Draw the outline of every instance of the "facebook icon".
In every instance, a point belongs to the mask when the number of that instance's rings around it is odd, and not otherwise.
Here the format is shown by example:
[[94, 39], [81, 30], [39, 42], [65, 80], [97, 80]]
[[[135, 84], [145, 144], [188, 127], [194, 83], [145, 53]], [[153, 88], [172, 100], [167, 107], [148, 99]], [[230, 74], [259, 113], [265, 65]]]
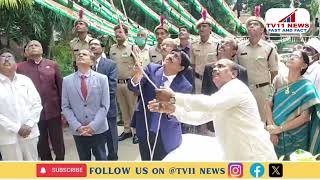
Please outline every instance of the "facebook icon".
[[251, 165], [250, 169], [250, 173], [253, 177], [257, 178], [263, 176], [264, 172], [264, 168], [262, 164], [259, 163], [255, 163]]

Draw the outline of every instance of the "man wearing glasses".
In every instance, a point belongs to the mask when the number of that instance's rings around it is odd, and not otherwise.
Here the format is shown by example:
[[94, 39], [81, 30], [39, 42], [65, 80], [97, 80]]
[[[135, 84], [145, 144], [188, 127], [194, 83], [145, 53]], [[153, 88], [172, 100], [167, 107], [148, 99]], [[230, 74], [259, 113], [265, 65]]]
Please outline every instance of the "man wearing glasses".
[[303, 48], [303, 49], [307, 54], [309, 57], [310, 64], [307, 70], [303, 76], [304, 76], [304, 78], [308, 79], [313, 82], [319, 93], [320, 91], [320, 66], [319, 62], [320, 54], [319, 55], [320, 49], [320, 40], [317, 38], [311, 38], [305, 45]]
[[0, 128], [0, 151], [1, 151], [3, 160], [10, 161], [21, 161], [25, 160], [32, 161], [37, 161], [38, 157], [37, 146], [39, 134], [38, 123], [40, 118], [40, 114], [42, 109], [40, 97], [32, 81], [26, 76], [16, 73], [17, 67], [14, 55], [7, 50], [3, 50], [0, 54]]
[[[139, 149], [142, 160], [161, 160], [170, 152], [176, 148], [181, 144], [182, 138], [181, 125], [176, 118], [163, 114], [161, 118], [161, 124], [159, 124], [159, 113], [151, 113], [146, 107], [147, 103], [151, 100], [155, 98], [155, 87], [143, 75], [141, 64], [136, 64], [135, 73], [128, 86], [129, 90], [140, 93], [139, 86], [141, 86], [141, 97], [138, 102], [138, 105], [134, 113], [135, 122], [135, 126], [139, 140]], [[192, 93], [192, 86], [183, 74], [187, 71], [190, 64], [189, 56], [184, 52], [180, 50], [174, 50], [169, 54], [168, 54], [164, 60], [162, 65], [150, 63], [146, 68], [145, 71], [148, 76], [158, 88], [162, 87], [167, 88], [171, 88], [173, 91], [183, 93]], [[150, 147], [152, 150], [155, 143], [154, 156], [150, 157], [151, 152]], [[146, 121], [148, 122], [149, 139], [147, 138]], [[157, 133], [159, 134], [156, 142], [155, 138]], [[146, 117], [145, 119], [144, 113], [146, 113]], [[148, 148], [148, 140], [150, 144]]]
[[[43, 49], [40, 41], [33, 40], [28, 43], [26, 47], [26, 51], [27, 61], [21, 62], [18, 66], [16, 72], [27, 76], [31, 79], [38, 91], [41, 97], [43, 108], [38, 126], [40, 131], [38, 146], [39, 157], [43, 160], [53, 160], [54, 158], [59, 161], [64, 160], [65, 154], [65, 150], [63, 134], [63, 123], [61, 115], [61, 99], [62, 77], [59, 66], [55, 61], [47, 59], [43, 57]], [[52, 152], [50, 146], [50, 142], [55, 156], [52, 156]]]

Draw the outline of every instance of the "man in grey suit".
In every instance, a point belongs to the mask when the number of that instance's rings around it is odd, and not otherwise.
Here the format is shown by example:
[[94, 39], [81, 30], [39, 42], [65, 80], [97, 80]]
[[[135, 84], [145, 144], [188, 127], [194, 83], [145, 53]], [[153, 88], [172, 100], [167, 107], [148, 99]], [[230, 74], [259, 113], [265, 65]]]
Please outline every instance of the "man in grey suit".
[[110, 160], [118, 160], [117, 151], [118, 153], [118, 141], [117, 118], [117, 108], [116, 97], [117, 81], [117, 77], [118, 73], [116, 65], [112, 60], [102, 57], [103, 49], [104, 47], [98, 39], [93, 39], [89, 41], [89, 47], [91, 51], [94, 55], [95, 57], [95, 61], [93, 67], [91, 68], [97, 72], [98, 72], [107, 76], [108, 77], [109, 85], [110, 101], [110, 105], [109, 110], [107, 116], [108, 121], [109, 129], [107, 132], [107, 142], [108, 154], [107, 159]]
[[76, 60], [76, 64], [78, 68], [78, 71], [64, 78], [62, 90], [62, 107], [63, 113], [68, 122], [73, 135], [80, 160], [91, 160], [91, 155], [95, 155], [95, 160], [107, 160], [105, 144], [106, 143], [108, 126], [107, 117], [110, 101], [108, 77], [104, 75], [91, 70], [94, 60], [93, 54], [87, 50], [81, 50]]

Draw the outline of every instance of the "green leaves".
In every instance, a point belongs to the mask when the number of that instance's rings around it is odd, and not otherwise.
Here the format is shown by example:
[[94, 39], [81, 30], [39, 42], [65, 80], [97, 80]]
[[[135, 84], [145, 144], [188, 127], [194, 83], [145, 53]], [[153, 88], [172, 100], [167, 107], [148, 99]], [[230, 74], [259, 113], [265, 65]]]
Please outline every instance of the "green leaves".
[[1, 10], [2, 8], [10, 10], [16, 10], [20, 8], [20, 9], [23, 8], [28, 8], [32, 6], [33, 2], [32, 0], [0, 0], [0, 6]]
[[41, 39], [42, 37], [46, 37], [46, 34], [42, 25], [45, 21], [40, 11], [32, 7], [28, 8], [19, 8], [19, 10], [0, 9], [0, 34], [1, 34], [9, 38], [14, 40], [20, 44], [24, 44], [30, 39]]
[[311, 0], [310, 11], [310, 13], [313, 19], [318, 16], [320, 16], [320, 4], [319, 0]]
[[54, 60], [59, 64], [62, 75], [65, 76], [70, 74], [73, 72], [72, 57], [72, 51], [69, 44], [69, 41], [61, 41], [51, 46], [51, 52], [53, 56], [52, 59]]

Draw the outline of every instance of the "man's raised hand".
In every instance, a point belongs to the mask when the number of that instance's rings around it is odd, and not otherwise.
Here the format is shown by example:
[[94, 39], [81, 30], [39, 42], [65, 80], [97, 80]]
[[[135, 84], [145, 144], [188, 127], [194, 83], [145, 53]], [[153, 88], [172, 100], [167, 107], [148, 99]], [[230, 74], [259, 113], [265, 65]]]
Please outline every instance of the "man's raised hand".
[[170, 89], [157, 89], [155, 90], [156, 92], [156, 100], [162, 102], [170, 102], [170, 98], [174, 95], [174, 92]]
[[148, 105], [148, 109], [152, 112], [166, 113], [169, 114], [173, 113], [175, 110], [175, 106], [172, 104], [168, 102], [160, 102], [154, 99], [155, 100], [149, 101]]

